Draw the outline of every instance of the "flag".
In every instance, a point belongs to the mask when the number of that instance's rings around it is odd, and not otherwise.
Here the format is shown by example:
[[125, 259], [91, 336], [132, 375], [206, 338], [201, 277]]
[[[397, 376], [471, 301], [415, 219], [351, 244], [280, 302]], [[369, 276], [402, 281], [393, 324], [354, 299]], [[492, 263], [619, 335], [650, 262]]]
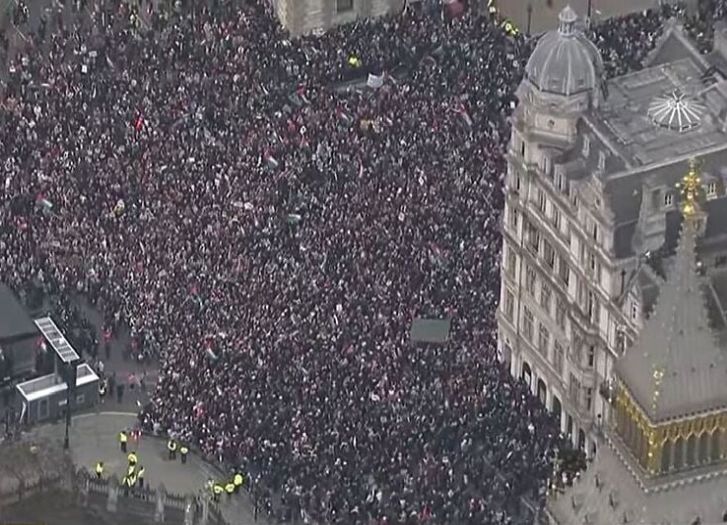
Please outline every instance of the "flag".
[[47, 211], [52, 211], [53, 205], [49, 200], [45, 198], [44, 193], [43, 195], [42, 193], [37, 196], [36, 201], [38, 205], [39, 206], [43, 209]]
[[134, 127], [137, 132], [139, 132], [142, 130], [144, 123], [143, 115], [141, 113], [137, 118], [134, 123]]
[[272, 155], [266, 154], [265, 157], [265, 162], [267, 167], [272, 170], [272, 169], [276, 169], [279, 165], [279, 163]]

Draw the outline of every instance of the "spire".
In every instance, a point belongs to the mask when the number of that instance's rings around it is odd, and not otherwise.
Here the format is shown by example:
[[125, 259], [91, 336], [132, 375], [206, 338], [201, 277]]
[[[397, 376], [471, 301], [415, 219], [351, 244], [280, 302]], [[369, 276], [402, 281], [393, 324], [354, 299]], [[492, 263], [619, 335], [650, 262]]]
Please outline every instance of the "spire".
[[708, 316], [702, 289], [702, 281], [697, 271], [696, 252], [696, 240], [702, 214], [700, 178], [696, 162], [692, 161], [687, 174], [678, 186], [681, 193], [680, 205], [684, 219], [674, 262], [665, 283], [662, 287], [653, 313], [646, 323], [637, 342], [616, 364], [616, 372], [634, 399], [654, 423], [668, 419], [704, 411], [727, 407], [727, 365], [708, 325]]

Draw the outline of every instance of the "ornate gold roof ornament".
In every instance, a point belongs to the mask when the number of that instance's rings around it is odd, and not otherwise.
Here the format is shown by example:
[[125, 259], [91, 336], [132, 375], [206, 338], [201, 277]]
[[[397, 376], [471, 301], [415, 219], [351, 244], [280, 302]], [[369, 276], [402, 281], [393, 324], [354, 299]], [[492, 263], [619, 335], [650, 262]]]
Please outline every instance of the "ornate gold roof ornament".
[[685, 219], [693, 218], [697, 213], [701, 211], [701, 206], [700, 199], [702, 190], [699, 161], [695, 158], [689, 159], [689, 169], [687, 173], [676, 186], [679, 190], [681, 195], [680, 208]]

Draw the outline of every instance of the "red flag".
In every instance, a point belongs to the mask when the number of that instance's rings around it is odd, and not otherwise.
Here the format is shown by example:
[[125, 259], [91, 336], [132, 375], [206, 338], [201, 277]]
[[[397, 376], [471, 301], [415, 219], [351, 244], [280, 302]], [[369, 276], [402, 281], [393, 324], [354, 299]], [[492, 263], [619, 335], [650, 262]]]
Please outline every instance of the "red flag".
[[140, 132], [143, 127], [144, 122], [143, 117], [144, 116], [140, 114], [137, 118], [134, 124], [134, 126], [137, 132]]

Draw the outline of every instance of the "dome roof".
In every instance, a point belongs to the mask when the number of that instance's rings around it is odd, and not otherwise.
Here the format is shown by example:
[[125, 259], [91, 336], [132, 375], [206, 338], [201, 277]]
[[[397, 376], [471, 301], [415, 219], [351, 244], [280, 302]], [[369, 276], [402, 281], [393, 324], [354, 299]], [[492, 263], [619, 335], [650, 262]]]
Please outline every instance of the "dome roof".
[[560, 95], [571, 95], [591, 90], [600, 85], [603, 63], [597, 48], [583, 33], [577, 25], [579, 17], [571, 7], [567, 6], [559, 14], [559, 29], [546, 33], [539, 41], [528, 61], [525, 73], [529, 81], [537, 87], [540, 91]]

